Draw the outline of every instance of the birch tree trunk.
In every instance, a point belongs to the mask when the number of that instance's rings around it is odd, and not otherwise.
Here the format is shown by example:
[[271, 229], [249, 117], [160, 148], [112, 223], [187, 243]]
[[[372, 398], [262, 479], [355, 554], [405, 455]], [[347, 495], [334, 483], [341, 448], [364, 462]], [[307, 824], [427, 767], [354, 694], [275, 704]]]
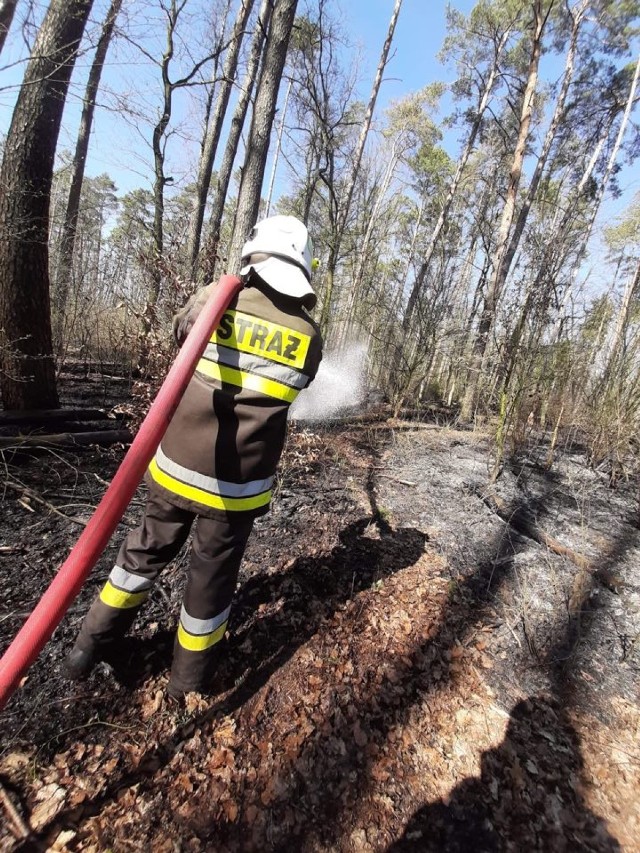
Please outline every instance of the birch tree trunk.
[[237, 208], [228, 266], [229, 271], [236, 271], [240, 269], [241, 248], [258, 217], [263, 182], [270, 138], [287, 51], [297, 7], [297, 0], [278, 0], [274, 7], [265, 49], [264, 61], [256, 95], [239, 192]]
[[[580, 246], [570, 276], [563, 303], [563, 311], [570, 298], [580, 265], [609, 181], [614, 168], [636, 98], [636, 93], [640, 76], [640, 55], [637, 60], [621, 123], [602, 178], [598, 186], [587, 226], [583, 232]], [[601, 136], [579, 185], [576, 195], [578, 199], [592, 174], [600, 154], [606, 142], [611, 125], [615, 117], [611, 116], [611, 122]], [[572, 215], [572, 205], [567, 205], [560, 228], [562, 233]], [[564, 319], [562, 312], [556, 323], [554, 333], [554, 340], [559, 340]]]
[[[607, 166], [596, 192], [588, 225], [583, 234], [579, 258], [583, 255], [592, 232], [594, 224], [610, 179], [617, 161], [618, 154], [628, 125], [630, 116], [636, 100], [636, 93], [640, 77], [640, 54], [637, 61], [623, 115], [614, 144], [607, 162]], [[577, 264], [572, 273], [572, 277], [577, 275]], [[567, 209], [566, 215], [570, 214]]]
[[243, 38], [255, 0], [242, 0], [234, 25], [228, 50], [223, 67], [221, 84], [213, 114], [207, 129], [201, 155], [196, 186], [196, 195], [187, 240], [187, 254], [190, 274], [194, 281], [197, 276], [198, 256], [207, 197], [211, 181], [213, 166], [232, 89], [235, 80]]
[[0, 177], [0, 355], [0, 390], [5, 409], [57, 408], [58, 404], [52, 346], [48, 260], [49, 208], [55, 153], [66, 96], [78, 49], [92, 5], [92, 0], [52, 0], [39, 31], [18, 97], [5, 145]]
[[122, 0], [112, 0], [104, 22], [90, 71], [84, 98], [79, 130], [74, 157], [71, 165], [72, 173], [60, 244], [58, 262], [53, 293], [54, 323], [54, 339], [59, 341], [64, 322], [64, 316], [71, 279], [74, 249], [81, 193], [98, 89], [104, 64], [114, 29], [116, 20], [122, 5]]

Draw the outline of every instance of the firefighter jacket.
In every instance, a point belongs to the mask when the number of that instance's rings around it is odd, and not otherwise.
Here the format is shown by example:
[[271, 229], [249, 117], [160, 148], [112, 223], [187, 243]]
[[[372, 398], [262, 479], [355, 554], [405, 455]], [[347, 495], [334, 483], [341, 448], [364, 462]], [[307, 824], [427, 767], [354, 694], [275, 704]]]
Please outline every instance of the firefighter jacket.
[[[175, 505], [209, 518], [233, 519], [256, 517], [268, 511], [277, 467], [286, 437], [288, 407], [296, 397], [315, 377], [322, 355], [321, 337], [316, 325], [307, 314], [299, 300], [276, 293], [252, 272], [243, 288], [230, 304], [209, 341], [147, 472], [146, 480], [151, 489]], [[183, 341], [206, 301], [210, 288], [202, 288], [174, 319], [174, 332], [179, 343]]]

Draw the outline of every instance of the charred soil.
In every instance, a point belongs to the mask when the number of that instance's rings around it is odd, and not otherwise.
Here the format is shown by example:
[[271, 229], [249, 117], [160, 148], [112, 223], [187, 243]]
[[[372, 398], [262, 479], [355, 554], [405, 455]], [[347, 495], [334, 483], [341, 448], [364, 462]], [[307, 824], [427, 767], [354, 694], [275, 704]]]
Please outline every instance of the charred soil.
[[[605, 477], [587, 467], [579, 449], [566, 447], [547, 470], [543, 441], [509, 463], [494, 489], [486, 488], [490, 442], [482, 435], [429, 424], [391, 421], [382, 417], [291, 431], [272, 512], [256, 525], [245, 560], [222, 659], [211, 696], [188, 695], [185, 707], [169, 704], [164, 691], [186, 565], [184, 556], [168, 567], [119, 652], [82, 683], [65, 682], [60, 668], [90, 601], [107, 576], [124, 531], [136, 524], [144, 498], [142, 487], [82, 592], [0, 717], [0, 850], [307, 851], [485, 851], [640, 850], [640, 720], [638, 693], [640, 611], [638, 501], [632, 483], [610, 490]], [[123, 446], [4, 453], [0, 562], [0, 649], [5, 649], [65, 558], [122, 457]]]

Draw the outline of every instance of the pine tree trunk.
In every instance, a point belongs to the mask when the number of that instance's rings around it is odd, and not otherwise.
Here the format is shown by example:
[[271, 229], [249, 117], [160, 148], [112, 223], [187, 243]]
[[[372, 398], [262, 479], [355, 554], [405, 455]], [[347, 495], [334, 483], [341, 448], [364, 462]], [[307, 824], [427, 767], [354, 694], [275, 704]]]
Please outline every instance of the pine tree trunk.
[[544, 0], [534, 0], [533, 6], [535, 21], [527, 78], [520, 114], [518, 132], [513, 155], [495, 250], [492, 261], [493, 270], [484, 303], [475, 341], [470, 371], [461, 411], [462, 420], [469, 420], [474, 407], [484, 357], [495, 320], [500, 297], [506, 280], [507, 271], [505, 264], [509, 236], [515, 213], [515, 209], [522, 171], [533, 110], [533, 101], [537, 86], [539, 65], [542, 48], [542, 38], [552, 3], [545, 13], [543, 9]]
[[48, 261], [49, 209], [55, 152], [67, 92], [79, 45], [93, 0], [52, 0], [38, 34], [14, 111], [6, 141], [0, 177], [0, 299], [0, 389], [5, 409], [54, 408], [58, 406], [52, 346]]
[[497, 47], [493, 63], [481, 96], [467, 140], [448, 190], [426, 250], [422, 263], [409, 297], [403, 319], [402, 326], [404, 331], [408, 330], [422, 286], [438, 241], [447, 223], [450, 211], [461, 181], [463, 173], [473, 150], [498, 74], [500, 58], [510, 35], [511, 30], [507, 29], [502, 35]]
[[262, 188], [271, 133], [284, 66], [297, 6], [297, 0], [279, 0], [274, 7], [265, 50], [264, 61], [256, 96], [239, 191], [237, 208], [228, 267], [229, 271], [236, 271], [240, 269], [241, 248], [258, 217]]
[[11, 25], [17, 4], [17, 0], [0, 0], [0, 53], [2, 50]]
[[259, 66], [266, 34], [269, 28], [272, 11], [272, 0], [263, 0], [250, 48], [246, 71], [229, 129], [222, 163], [219, 171], [217, 187], [212, 205], [207, 238], [200, 263], [200, 280], [205, 282], [213, 280], [216, 271], [221, 228], [225, 205], [233, 171], [233, 166]]
[[112, 0], [104, 22], [87, 83], [75, 152], [72, 164], [72, 174], [60, 245], [58, 262], [53, 292], [54, 324], [54, 339], [59, 340], [64, 323], [64, 316], [71, 280], [74, 249], [81, 193], [97, 95], [104, 63], [113, 33], [116, 20], [122, 5], [122, 0]]
[[573, 20], [572, 30], [561, 87], [557, 98], [553, 116], [549, 125], [540, 154], [536, 162], [533, 174], [517, 217], [505, 256], [502, 268], [502, 275], [505, 280], [508, 274], [519, 244], [546, 165], [551, 148], [564, 114], [566, 99], [573, 77], [579, 32], [586, 13], [588, 0], [582, 0], [576, 11], [569, 10]]

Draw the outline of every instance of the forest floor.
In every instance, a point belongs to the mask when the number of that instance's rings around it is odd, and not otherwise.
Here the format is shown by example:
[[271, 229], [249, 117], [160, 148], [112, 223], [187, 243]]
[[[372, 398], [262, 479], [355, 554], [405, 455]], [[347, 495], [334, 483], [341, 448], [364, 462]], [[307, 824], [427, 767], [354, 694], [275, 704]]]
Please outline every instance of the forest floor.
[[[630, 482], [610, 490], [605, 476], [588, 468], [580, 448], [565, 447], [547, 471], [543, 440], [506, 467], [494, 490], [502, 515], [486, 504], [489, 437], [432, 423], [390, 421], [382, 418], [292, 429], [271, 514], [258, 522], [248, 549], [215, 689], [210, 696], [188, 695], [185, 708], [168, 703], [163, 693], [186, 565], [184, 556], [166, 569], [116, 661], [101, 664], [85, 683], [65, 682], [60, 669], [89, 603], [108, 575], [123, 532], [137, 522], [144, 495], [138, 494], [87, 584], [0, 717], [0, 850], [105, 851], [591, 851], [640, 850], [640, 537], [637, 493]], [[106, 449], [4, 454], [0, 544], [0, 650], [6, 647], [62, 562], [122, 457], [122, 447]], [[513, 523], [524, 514], [546, 537], [544, 546]]]

